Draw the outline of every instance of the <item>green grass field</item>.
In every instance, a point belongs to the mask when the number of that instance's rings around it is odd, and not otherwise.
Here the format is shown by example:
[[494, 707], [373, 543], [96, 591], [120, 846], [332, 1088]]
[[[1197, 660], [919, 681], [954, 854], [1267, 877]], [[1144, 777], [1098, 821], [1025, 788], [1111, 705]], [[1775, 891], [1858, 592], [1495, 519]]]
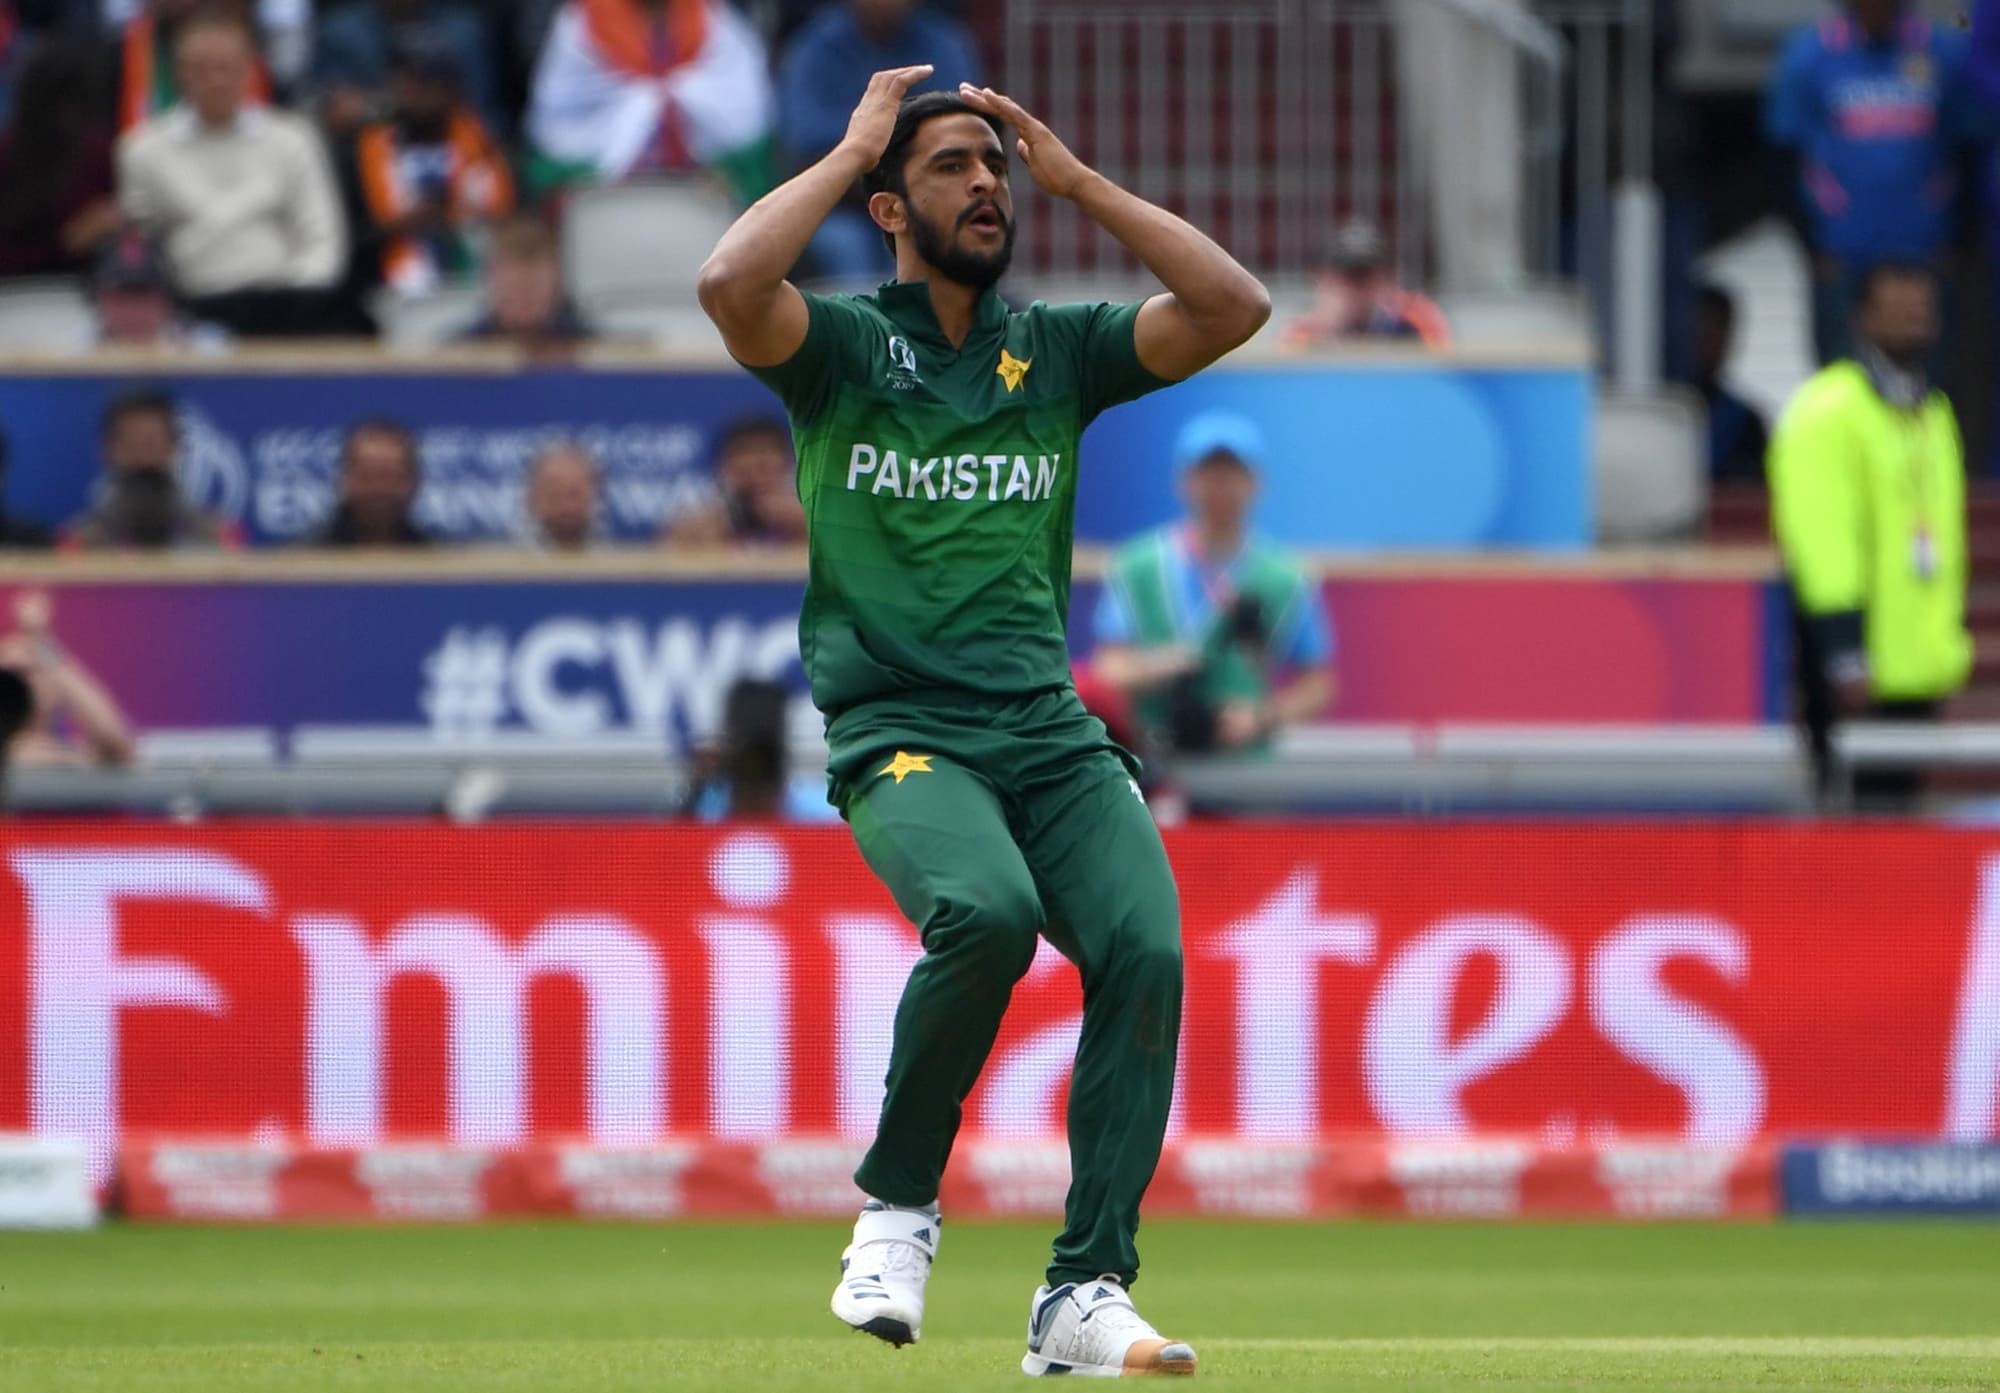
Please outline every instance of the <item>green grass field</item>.
[[[117, 1227], [89, 1235], [0, 1235], [0, 1390], [286, 1390], [344, 1390], [1015, 1389], [1026, 1306], [1046, 1248], [1048, 1226], [965, 1224], [948, 1227], [921, 1344], [899, 1353], [839, 1327], [825, 1309], [844, 1226], [510, 1226], [373, 1229]], [[2000, 1230], [1990, 1226], [1481, 1226], [1149, 1224], [1141, 1308], [1166, 1331], [1197, 1343], [1204, 1385], [1261, 1389], [1448, 1390], [1993, 1389], [2000, 1386]]]

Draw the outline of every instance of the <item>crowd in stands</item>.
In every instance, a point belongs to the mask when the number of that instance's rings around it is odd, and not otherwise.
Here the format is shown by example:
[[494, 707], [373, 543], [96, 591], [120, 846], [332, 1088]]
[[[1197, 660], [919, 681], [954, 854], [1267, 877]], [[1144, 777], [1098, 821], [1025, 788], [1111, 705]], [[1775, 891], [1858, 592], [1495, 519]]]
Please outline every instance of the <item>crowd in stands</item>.
[[[234, 519], [209, 514], [190, 502], [184, 485], [183, 410], [173, 396], [154, 387], [135, 387], [110, 399], [99, 421], [97, 466], [86, 509], [55, 527], [0, 511], [0, 550], [147, 552], [232, 550], [248, 545], [246, 530]], [[692, 484], [661, 521], [652, 542], [683, 553], [802, 546], [806, 519], [797, 493], [792, 436], [782, 417], [751, 414], [723, 425], [710, 446], [707, 477]], [[422, 441], [409, 425], [390, 417], [373, 417], [351, 424], [342, 437], [327, 512], [298, 544], [319, 549], [407, 550], [432, 547], [446, 540], [425, 523]], [[582, 440], [556, 438], [541, 443], [521, 473], [517, 516], [499, 543], [547, 553], [577, 554], [621, 545], [647, 545], [646, 539], [614, 540], [606, 528], [601, 463]], [[8, 437], [0, 430], [0, 499], [5, 497]]]
[[[983, 72], [961, 5], [913, 0], [519, 0], [0, 0], [0, 278], [69, 278], [87, 293], [102, 344], [216, 349], [244, 339], [370, 335], [383, 297], [422, 296], [444, 284], [479, 284], [483, 303], [463, 339], [511, 346], [530, 362], [562, 362], [600, 334], [565, 282], [561, 229], [564, 201], [582, 186], [654, 175], [707, 174], [745, 203], [833, 145], [871, 70], [923, 60], [938, 65], [931, 86], [949, 86]], [[103, 549], [227, 548], [242, 544], [240, 529], [188, 507], [175, 480], [179, 424], [173, 399], [141, 388], [114, 400], [101, 422], [99, 474], [85, 514], [42, 524], [0, 518], [0, 545]], [[804, 536], [788, 432], [776, 418], [731, 425], [713, 446], [713, 498], [666, 519], [661, 538], [677, 548], [793, 543]], [[419, 519], [420, 441], [400, 422], [374, 419], [347, 432], [332, 512], [310, 540], [324, 547], [422, 547], [434, 540]], [[576, 551], [605, 546], [598, 463], [582, 444], [555, 442], [536, 458], [524, 484], [518, 541], [539, 550]], [[889, 274], [888, 254], [858, 202], [830, 223], [800, 273], [871, 281]]]
[[[132, 0], [0, 0], [0, 277], [78, 277], [92, 289], [110, 342], [370, 334], [378, 295], [420, 295], [445, 282], [486, 278], [490, 303], [479, 333], [545, 351], [589, 337], [590, 328], [547, 280], [564, 198], [581, 186], [654, 175], [706, 173], [745, 203], [832, 146], [871, 70], [921, 60], [935, 63], [934, 87], [981, 75], [977, 46], [957, 7], [938, 0], [757, 0]], [[886, 253], [858, 204], [830, 222], [800, 271], [821, 277], [876, 278], [887, 271]]]

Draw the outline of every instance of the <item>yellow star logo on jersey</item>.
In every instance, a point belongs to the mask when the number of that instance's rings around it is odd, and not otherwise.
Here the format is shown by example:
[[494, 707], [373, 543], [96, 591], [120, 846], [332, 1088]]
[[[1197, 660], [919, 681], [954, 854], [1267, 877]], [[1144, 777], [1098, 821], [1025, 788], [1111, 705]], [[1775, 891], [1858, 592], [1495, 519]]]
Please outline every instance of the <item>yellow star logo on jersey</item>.
[[996, 372], [1005, 382], [1007, 390], [1011, 393], [1018, 388], [1031, 365], [1033, 359], [1018, 359], [1003, 347]]
[[926, 755], [914, 755], [898, 749], [893, 760], [878, 773], [877, 777], [885, 775], [893, 775], [898, 786], [908, 774], [920, 772], [933, 772], [930, 761], [934, 756]]

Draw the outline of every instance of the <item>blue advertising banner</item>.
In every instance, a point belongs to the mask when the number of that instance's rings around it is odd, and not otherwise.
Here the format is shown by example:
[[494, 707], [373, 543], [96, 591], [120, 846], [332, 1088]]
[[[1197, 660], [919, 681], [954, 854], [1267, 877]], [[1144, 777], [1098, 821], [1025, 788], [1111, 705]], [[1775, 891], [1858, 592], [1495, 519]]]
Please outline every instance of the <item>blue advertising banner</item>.
[[728, 690], [741, 678], [777, 680], [800, 693], [800, 719], [812, 719], [798, 656], [797, 619], [803, 584], [793, 579], [672, 584], [660, 581], [395, 581], [63, 585], [53, 590], [55, 632], [116, 696], [140, 729], [263, 728], [292, 735], [339, 727], [388, 745], [415, 742], [474, 744], [508, 733], [572, 740], [639, 736], [679, 751], [716, 730]]
[[[1085, 435], [1076, 532], [1083, 542], [1115, 542], [1179, 514], [1173, 442], [1190, 417], [1219, 407], [1256, 421], [1266, 444], [1256, 522], [1273, 539], [1302, 548], [1575, 549], [1590, 541], [1589, 380], [1581, 367], [1484, 368], [1454, 363], [1366, 363], [1220, 369], [1105, 414]], [[710, 462], [719, 431], [742, 415], [782, 415], [775, 397], [740, 370], [555, 369], [505, 374], [429, 367], [415, 372], [255, 371], [227, 367], [152, 378], [179, 401], [183, 430], [182, 487], [199, 506], [226, 514], [261, 544], [307, 539], [331, 511], [341, 438], [360, 419], [389, 416], [418, 433], [425, 481], [417, 509], [425, 526], [451, 540], [503, 539], [519, 534], [526, 469], [539, 447], [557, 438], [578, 438], [602, 464], [604, 530], [616, 541], [649, 540], [669, 518], [711, 496]], [[58, 525], [85, 509], [96, 473], [101, 410], [133, 378], [89, 373], [0, 377], [0, 424], [13, 443], [8, 508], [18, 516]]]
[[1192, 416], [1217, 409], [1240, 413], [1256, 424], [1266, 447], [1254, 520], [1266, 534], [1290, 545], [1317, 548], [1479, 549], [1493, 547], [1561, 550], [1584, 546], [1593, 538], [1589, 456], [1590, 380], [1580, 368], [1492, 369], [1429, 366], [1420, 363], [1211, 370], [1153, 398], [1106, 413], [1086, 436], [1077, 533], [1090, 539], [1115, 539], [1138, 527], [1167, 521], [1181, 511], [1173, 462], [1175, 436]]
[[1786, 1147], [1781, 1160], [1782, 1203], [1785, 1214], [1817, 1217], [1903, 1214], [2000, 1217], [2000, 1145], [1938, 1143], [1899, 1145], [1836, 1143], [1826, 1145]]
[[[45, 592], [56, 640], [104, 683], [140, 730], [258, 729], [295, 740], [300, 732], [349, 732], [383, 746], [533, 739], [626, 739], [678, 750], [714, 731], [730, 686], [745, 677], [779, 681], [799, 696], [795, 718], [815, 729], [795, 632], [804, 582], [793, 561], [774, 557], [761, 575], [662, 574], [615, 557], [568, 572], [499, 557], [475, 574], [457, 557], [420, 558], [397, 569], [300, 558], [218, 562], [170, 580], [122, 566], [122, 578], [76, 576], [71, 558], [20, 566], [0, 589], [0, 623], [25, 589]], [[1764, 581], [1577, 574], [1544, 575], [1353, 575], [1325, 582], [1326, 608], [1341, 639], [1338, 719], [1365, 723], [1450, 722], [1609, 724], [1757, 722], [1771, 703], [1762, 683]], [[1072, 590], [1071, 650], [1083, 656], [1102, 585], [1085, 573]]]

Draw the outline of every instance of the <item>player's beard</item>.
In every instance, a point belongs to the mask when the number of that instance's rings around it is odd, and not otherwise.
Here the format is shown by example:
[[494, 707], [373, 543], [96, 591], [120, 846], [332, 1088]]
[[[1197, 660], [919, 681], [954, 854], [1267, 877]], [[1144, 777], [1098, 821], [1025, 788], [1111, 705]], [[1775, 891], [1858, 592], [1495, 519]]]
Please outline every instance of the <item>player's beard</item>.
[[964, 210], [959, 219], [960, 227], [978, 208], [991, 206], [1004, 223], [1002, 244], [993, 252], [983, 253], [957, 245], [936, 225], [912, 208], [908, 215], [914, 246], [920, 258], [949, 279], [977, 290], [984, 290], [998, 281], [1010, 267], [1015, 235], [1015, 222], [993, 204], [978, 204]]

